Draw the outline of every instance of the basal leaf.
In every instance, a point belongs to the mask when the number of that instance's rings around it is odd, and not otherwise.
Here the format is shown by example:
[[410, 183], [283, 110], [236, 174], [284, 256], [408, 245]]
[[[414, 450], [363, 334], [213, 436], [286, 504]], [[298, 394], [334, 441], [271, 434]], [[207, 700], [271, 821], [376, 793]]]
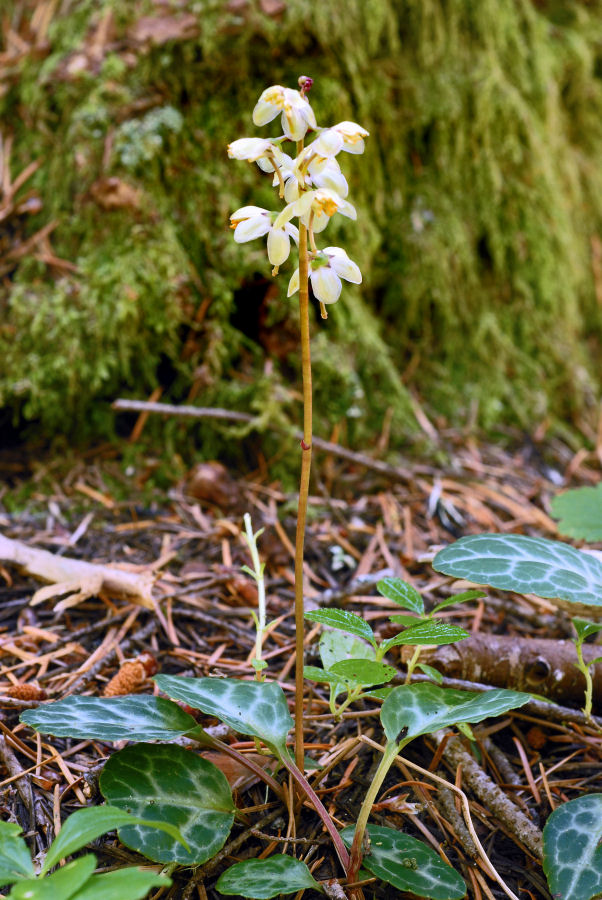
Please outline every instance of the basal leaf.
[[377, 583], [377, 589], [381, 595], [393, 601], [404, 609], [410, 610], [422, 616], [425, 612], [423, 599], [417, 590], [411, 585], [399, 578], [391, 577], [387, 577]]
[[[435, 900], [459, 900], [466, 895], [466, 886], [461, 876], [432, 849], [422, 842], [399, 831], [385, 827], [368, 825], [366, 830], [370, 840], [370, 852], [364, 856], [363, 866], [376, 876], [399, 890]], [[355, 826], [349, 826], [340, 833], [349, 848], [352, 844]]]
[[371, 660], [363, 659], [352, 659], [348, 660], [342, 660], [332, 666], [329, 672], [357, 685], [371, 686], [384, 683], [389, 681], [397, 674], [397, 670], [393, 667]]
[[137, 819], [122, 809], [111, 806], [104, 805], [95, 807], [89, 807], [78, 810], [71, 814], [64, 822], [58, 835], [51, 845], [46, 856], [41, 872], [43, 874], [59, 863], [61, 859], [72, 854], [103, 834], [127, 824], [138, 824], [157, 828], [169, 834], [173, 840], [181, 840], [181, 836], [177, 828], [167, 823]]
[[358, 615], [349, 611], [338, 609], [318, 609], [305, 613], [305, 618], [310, 621], [322, 624], [366, 640], [374, 646], [376, 645], [372, 629], [368, 623]]
[[13, 885], [10, 895], [10, 900], [69, 900], [76, 897], [78, 891], [89, 879], [97, 865], [96, 856], [89, 854], [70, 862], [52, 874], [42, 878], [20, 881]]
[[530, 695], [509, 690], [497, 689], [479, 693], [446, 689], [430, 683], [420, 683], [395, 687], [384, 701], [381, 711], [381, 720], [388, 740], [397, 742], [423, 734], [431, 733], [441, 728], [452, 726], [460, 722], [469, 722], [474, 723], [491, 716], [496, 716], [523, 705], [530, 700]]
[[432, 563], [436, 571], [500, 589], [532, 594], [562, 602], [558, 605], [580, 604], [592, 607], [602, 607], [602, 562], [593, 556], [556, 541], [509, 534], [483, 534], [462, 538], [439, 552]]
[[469, 633], [460, 627], [438, 619], [431, 619], [409, 628], [398, 635], [383, 642], [383, 646], [386, 650], [395, 645], [442, 645], [452, 643], [469, 637]]
[[552, 895], [567, 900], [589, 900], [602, 894], [602, 793], [596, 793], [582, 796], [561, 805], [549, 816], [543, 831], [544, 869]]
[[433, 608], [432, 613], [434, 614], [450, 606], [482, 598], [486, 596], [486, 592], [476, 589], [471, 589], [449, 597], [439, 603]]
[[[150, 871], [137, 868], [124, 868], [114, 871], [92, 876], [78, 892], [72, 900], [127, 900], [140, 900], [146, 896], [152, 887], [168, 887], [171, 883], [171, 878]], [[60, 900], [56, 896], [53, 900]]]
[[100, 777], [100, 789], [109, 803], [142, 819], [165, 822], [178, 828], [188, 845], [187, 849], [167, 834], [140, 824], [119, 826], [120, 841], [155, 861], [197, 865], [209, 859], [223, 846], [232, 826], [235, 809], [227, 779], [217, 767], [200, 756], [177, 746], [140, 744], [128, 747], [114, 754], [107, 762]]
[[171, 740], [193, 730], [197, 724], [193, 718], [169, 700], [148, 695], [133, 695], [124, 697], [106, 698], [79, 696], [70, 696], [58, 701], [42, 704], [35, 709], [28, 710], [21, 714], [21, 720], [42, 733], [86, 739], [109, 741], [128, 740], [132, 741]]
[[280, 753], [285, 752], [286, 738], [293, 724], [286, 698], [280, 686], [274, 682], [243, 681], [229, 678], [189, 678], [157, 674], [154, 679], [162, 690], [170, 696], [221, 720], [238, 732], [259, 738]]
[[226, 895], [238, 895], [255, 900], [267, 900], [278, 895], [291, 893], [308, 888], [320, 889], [319, 885], [314, 879], [305, 863], [292, 857], [276, 854], [264, 860], [250, 859], [235, 864], [223, 873], [217, 881], [216, 887], [219, 892]]
[[29, 851], [24, 839], [20, 836], [22, 830], [20, 825], [15, 823], [0, 822], [0, 887], [11, 884], [23, 878], [32, 878], [35, 874]]
[[563, 535], [592, 542], [597, 541], [602, 541], [602, 481], [596, 487], [582, 487], [570, 490], [556, 496], [551, 503], [552, 513], [555, 518], [559, 520], [559, 530]]

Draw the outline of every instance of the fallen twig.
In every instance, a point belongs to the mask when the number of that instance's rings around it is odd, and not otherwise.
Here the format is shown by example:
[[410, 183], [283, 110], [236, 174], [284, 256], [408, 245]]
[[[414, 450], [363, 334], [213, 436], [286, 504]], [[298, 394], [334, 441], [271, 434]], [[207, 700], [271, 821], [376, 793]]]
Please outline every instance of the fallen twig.
[[118, 597], [154, 610], [152, 591], [154, 576], [149, 570], [141, 573], [128, 571], [53, 554], [40, 548], [33, 548], [21, 542], [0, 535], [0, 560], [14, 564], [33, 576], [52, 584], [36, 591], [32, 599], [32, 605], [53, 597], [68, 594], [68, 598], [57, 605], [57, 609], [63, 609], [74, 605], [90, 597], [103, 593], [113, 597]]
[[[255, 417], [246, 413], [217, 408], [207, 408], [188, 405], [175, 405], [123, 399], [118, 399], [112, 404], [112, 408], [118, 411], [143, 412], [194, 418], [213, 418], [231, 421], [250, 423], [255, 422]], [[412, 479], [414, 474], [433, 474], [428, 467], [413, 465], [412, 470], [395, 466], [348, 449], [337, 444], [313, 436], [312, 441], [313, 447], [384, 475], [393, 480], [406, 482]], [[303, 439], [303, 432], [295, 429], [290, 432], [293, 438], [299, 440]], [[270, 426], [275, 432], [290, 433], [277, 426]]]

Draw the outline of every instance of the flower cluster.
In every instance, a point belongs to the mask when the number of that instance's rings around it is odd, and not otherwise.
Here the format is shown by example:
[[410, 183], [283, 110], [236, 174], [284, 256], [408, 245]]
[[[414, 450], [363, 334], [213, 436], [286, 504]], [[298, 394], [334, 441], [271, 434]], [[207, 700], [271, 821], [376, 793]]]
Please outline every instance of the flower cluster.
[[[300, 91], [274, 85], [263, 91], [253, 111], [254, 125], [264, 125], [279, 117], [283, 134], [270, 138], [241, 138], [228, 145], [229, 158], [257, 164], [261, 170], [273, 176], [273, 182], [286, 206], [278, 213], [257, 206], [244, 206], [229, 217], [236, 242], [242, 243], [267, 235], [267, 253], [275, 275], [290, 255], [291, 239], [299, 244], [299, 228], [290, 221], [298, 218], [299, 226], [307, 229], [309, 241], [308, 266], [312, 291], [322, 306], [337, 301], [342, 289], [341, 278], [354, 283], [361, 283], [361, 271], [341, 247], [328, 247], [320, 251], [316, 245], [315, 235], [323, 231], [336, 213], [356, 220], [356, 210], [347, 199], [348, 185], [337, 159], [338, 153], [362, 154], [367, 131], [355, 122], [343, 121], [329, 128], [320, 128], [306, 95], [312, 84], [311, 78], [299, 78]], [[298, 291], [300, 275], [298, 267], [289, 282], [288, 297]], [[285, 140], [295, 142], [296, 157], [289, 156], [281, 147]], [[315, 134], [313, 141], [304, 147], [307, 132]]]

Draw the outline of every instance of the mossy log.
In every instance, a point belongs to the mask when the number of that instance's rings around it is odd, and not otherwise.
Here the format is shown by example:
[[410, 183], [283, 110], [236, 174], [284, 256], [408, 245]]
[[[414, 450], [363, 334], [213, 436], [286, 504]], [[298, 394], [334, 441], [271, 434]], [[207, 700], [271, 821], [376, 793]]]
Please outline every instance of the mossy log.
[[[317, 434], [342, 426], [355, 449], [367, 447], [390, 419], [393, 448], [417, 430], [407, 387], [427, 410], [455, 425], [518, 423], [529, 430], [544, 419], [583, 424], [599, 402], [602, 379], [602, 5], [599, 0], [265, 0], [217, 0], [164, 6], [103, 0], [7, 0], [0, 57], [0, 122], [13, 147], [3, 166], [13, 180], [31, 165], [27, 180], [11, 200], [14, 214], [0, 223], [4, 281], [0, 290], [0, 409], [20, 425], [30, 419], [42, 433], [110, 434], [114, 421], [109, 402], [120, 394], [145, 397], [160, 385], [164, 399], [236, 408], [293, 424], [299, 420], [296, 304], [286, 299], [287, 270], [274, 282], [261, 242], [236, 246], [227, 228], [229, 212], [246, 203], [270, 206], [274, 195], [254, 166], [228, 161], [224, 146], [237, 137], [262, 133], [251, 124], [250, 113], [261, 90], [271, 82], [294, 86], [300, 73], [315, 80], [311, 98], [320, 123], [356, 120], [371, 131], [366, 154], [346, 167], [359, 222], [330, 223], [329, 242], [342, 241], [365, 275], [361, 289], [346, 287], [328, 322], [313, 321]], [[232, 429], [200, 425], [207, 454], [225, 453]]]

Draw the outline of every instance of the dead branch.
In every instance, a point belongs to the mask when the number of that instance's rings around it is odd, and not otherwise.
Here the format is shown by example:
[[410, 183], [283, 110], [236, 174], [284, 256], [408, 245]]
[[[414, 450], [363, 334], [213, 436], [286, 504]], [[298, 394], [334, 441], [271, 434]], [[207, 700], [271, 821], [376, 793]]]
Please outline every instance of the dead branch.
[[[438, 669], [444, 676], [522, 691], [535, 692], [555, 701], [583, 703], [585, 680], [575, 666], [577, 659], [575, 646], [571, 641], [485, 634], [479, 633], [456, 643], [422, 650], [421, 661]], [[594, 704], [600, 705], [602, 698], [602, 663], [593, 667], [594, 693]], [[585, 663], [602, 655], [602, 647], [594, 644], [587, 644], [582, 647]]]
[[[465, 749], [460, 739], [454, 736], [446, 741], [442, 756], [455, 772], [461, 767], [462, 773], [462, 783], [471, 790], [480, 801], [495, 815], [508, 831], [512, 834], [538, 859], [542, 859], [542, 835], [540, 830], [506, 795], [482, 769], [471, 754]], [[439, 744], [449, 736], [448, 732], [441, 731], [432, 735]]]
[[23, 543], [0, 535], [0, 560], [6, 563], [12, 563], [34, 577], [51, 584], [35, 592], [32, 600], [33, 604], [61, 595], [70, 595], [56, 607], [63, 609], [81, 602], [89, 597], [104, 593], [151, 609], [155, 607], [152, 594], [153, 572], [132, 572], [62, 556], [57, 556], [43, 549], [30, 547]]
[[[188, 405], [175, 405], [123, 399], [118, 399], [112, 404], [112, 408], [118, 411], [143, 412], [194, 418], [214, 418], [229, 421], [251, 423], [256, 419], [250, 414], [218, 408], [207, 408]], [[314, 436], [312, 439], [313, 447], [384, 475], [393, 480], [406, 482], [412, 479], [414, 474], [432, 474], [429, 468], [421, 466], [413, 466], [413, 471], [394, 466]], [[289, 432], [276, 426], [270, 426], [272, 430], [291, 435], [293, 439], [300, 440], [304, 437], [300, 429]]]

